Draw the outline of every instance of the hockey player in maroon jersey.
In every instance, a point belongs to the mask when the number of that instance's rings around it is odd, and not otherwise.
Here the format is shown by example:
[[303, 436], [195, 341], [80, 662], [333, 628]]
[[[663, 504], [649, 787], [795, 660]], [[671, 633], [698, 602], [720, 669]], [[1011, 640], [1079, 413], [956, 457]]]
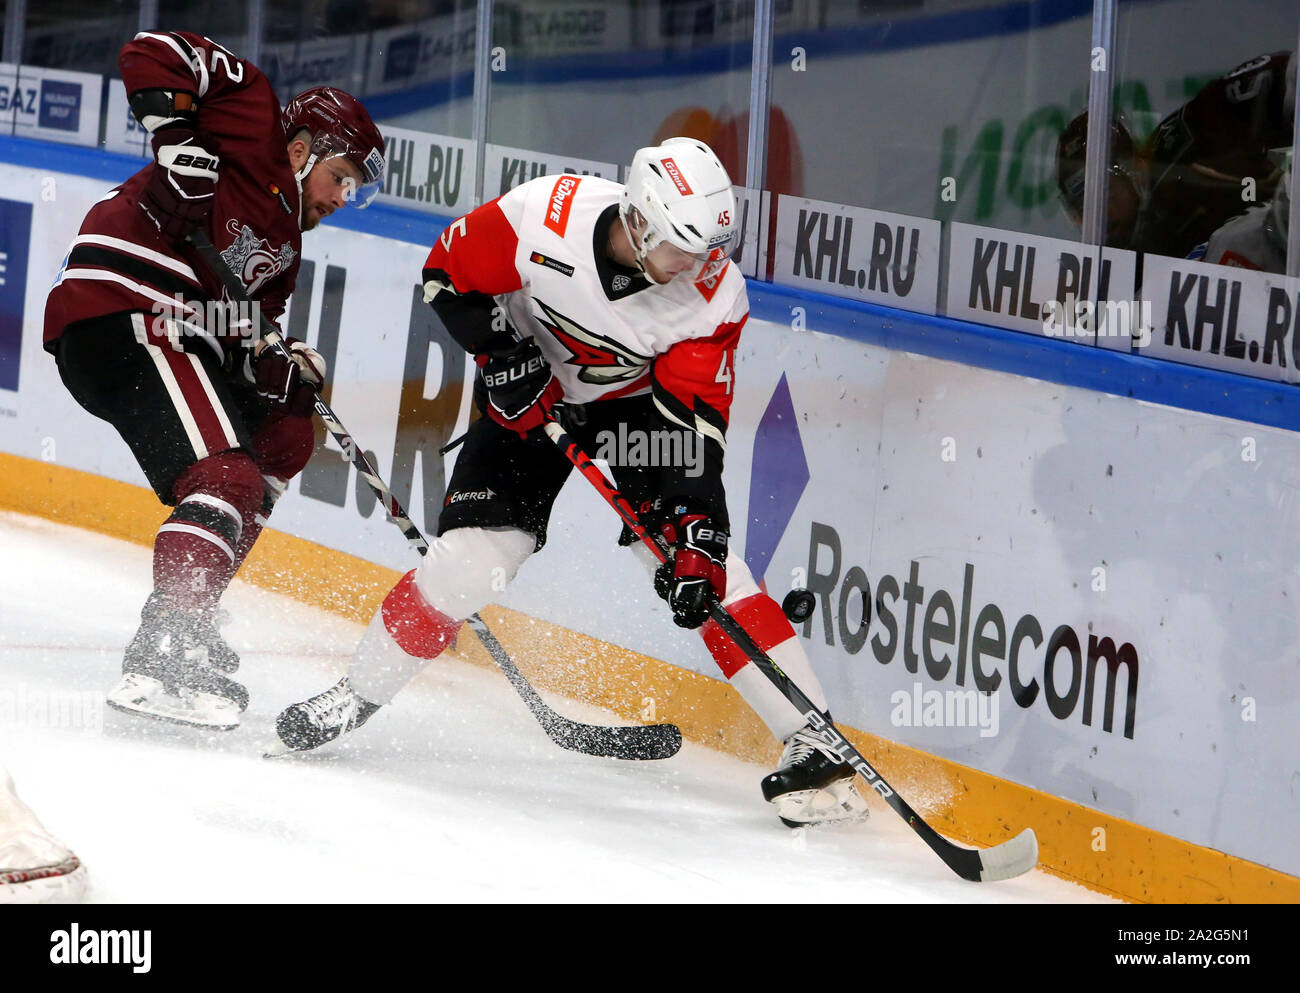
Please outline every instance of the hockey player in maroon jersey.
[[655, 575], [655, 589], [668, 601], [676, 624], [698, 630], [723, 673], [785, 746], [779, 770], [763, 780], [763, 793], [789, 824], [856, 817], [867, 809], [853, 785], [853, 770], [805, 728], [804, 719], [707, 615], [706, 597], [715, 591], [763, 649], [824, 709], [824, 696], [790, 624], [777, 604], [758, 588], [743, 561], [728, 551], [729, 526], [722, 476], [737, 341], [749, 314], [745, 281], [728, 259], [740, 231], [730, 179], [711, 149], [695, 139], [676, 138], [636, 152], [626, 187], [598, 178], [569, 175], [535, 178], [452, 223], [434, 245], [423, 271], [426, 296], [452, 336], [477, 358], [476, 402], [486, 415], [472, 423], [448, 487], [436, 537], [420, 567], [407, 574], [387, 596], [359, 646], [347, 676], [331, 689], [283, 711], [276, 725], [283, 749], [309, 750], [360, 726], [451, 642], [465, 619], [489, 602], [531, 554], [542, 548], [553, 503], [572, 466], [539, 428], [554, 411], [588, 451], [599, 434], [676, 433], [681, 443], [674, 451], [702, 453], [665, 467], [610, 463], [620, 490], [675, 548], [674, 558]]
[[206, 727], [233, 728], [247, 703], [246, 689], [229, 677], [240, 663], [213, 625], [217, 602], [260, 532], [275, 501], [313, 452], [312, 401], [327, 371], [318, 353], [291, 339], [292, 362], [257, 347], [258, 321], [231, 309], [222, 285], [184, 239], [197, 228], [206, 234], [268, 319], [278, 320], [293, 289], [301, 254], [301, 234], [354, 198], [363, 202], [377, 191], [384, 165], [382, 137], [361, 104], [343, 91], [322, 86], [301, 93], [283, 111], [266, 77], [255, 67], [206, 38], [185, 32], [144, 32], [123, 47], [119, 62], [132, 113], [151, 134], [155, 160], [94, 205], [74, 240], [47, 300], [44, 338], [70, 394], [90, 413], [112, 423], [129, 447], [159, 499], [174, 509], [154, 539], [153, 591], [143, 609], [141, 626], [125, 652], [122, 678], [107, 700], [119, 710]]
[[[1269, 152], [1292, 143], [1296, 70], [1295, 54], [1283, 51], [1253, 58], [1202, 88], [1195, 96], [1162, 120], [1147, 141], [1137, 145], [1122, 122], [1113, 123], [1106, 240], [1108, 246], [1184, 258], [1233, 216], [1270, 199], [1282, 172]], [[1077, 116], [1060, 135], [1057, 155], [1058, 187], [1067, 213], [1076, 224], [1082, 220], [1087, 114]]]

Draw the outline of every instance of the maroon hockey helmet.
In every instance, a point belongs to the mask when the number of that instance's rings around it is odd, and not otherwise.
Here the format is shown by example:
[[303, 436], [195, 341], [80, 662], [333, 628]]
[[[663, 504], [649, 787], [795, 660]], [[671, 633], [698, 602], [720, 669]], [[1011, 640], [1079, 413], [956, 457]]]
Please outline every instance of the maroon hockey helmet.
[[[1073, 119], [1060, 134], [1057, 147], [1057, 183], [1062, 202], [1067, 212], [1076, 223], [1081, 222], [1083, 212], [1088, 115], [1086, 111]], [[1111, 176], [1128, 180], [1139, 200], [1144, 200], [1145, 187], [1137, 160], [1137, 150], [1131, 134], [1121, 119], [1117, 117], [1111, 121]]]
[[299, 175], [300, 182], [308, 174], [317, 161], [340, 156], [348, 158], [360, 171], [363, 180], [355, 195], [357, 206], [364, 208], [378, 192], [383, 178], [385, 165], [383, 137], [362, 104], [348, 93], [334, 87], [320, 86], [306, 90], [294, 97], [283, 111], [282, 120], [286, 135], [291, 140], [298, 131], [305, 129], [311, 133], [310, 155]]

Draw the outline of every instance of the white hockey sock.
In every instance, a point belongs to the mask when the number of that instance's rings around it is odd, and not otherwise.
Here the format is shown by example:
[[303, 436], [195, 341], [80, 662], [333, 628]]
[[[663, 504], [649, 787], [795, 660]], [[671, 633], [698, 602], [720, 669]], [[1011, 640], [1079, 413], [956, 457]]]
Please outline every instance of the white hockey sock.
[[[820, 709], [827, 710], [825, 694], [793, 629], [776, 602], [759, 589], [743, 559], [729, 550], [727, 562], [727, 589], [722, 605], [744, 625], [752, 638]], [[783, 741], [807, 723], [802, 714], [720, 629], [711, 619], [698, 630], [723, 674], [776, 738]], [[639, 541], [632, 547], [639, 560], [653, 572], [659, 562]]]
[[419, 568], [406, 575], [390, 592], [365, 633], [349, 666], [349, 680], [359, 695], [373, 703], [386, 704], [453, 640], [463, 620], [487, 604], [506, 587], [535, 547], [534, 537], [516, 529], [465, 528], [453, 530], [434, 540]]
[[[727, 565], [728, 586], [723, 605], [729, 614], [741, 623], [754, 641], [809, 698], [821, 710], [827, 710], [825, 694], [792, 627], [777, 603], [759, 589], [743, 560], [729, 551]], [[778, 740], [784, 740], [807, 723], [803, 715], [749, 659], [715, 622], [709, 621], [700, 628], [701, 635], [722, 672]]]
[[349, 681], [358, 694], [367, 701], [383, 705], [390, 704], [394, 696], [430, 662], [432, 657], [418, 657], [409, 654], [400, 647], [386, 626], [382, 606], [374, 615], [355, 652], [348, 671]]
[[[745, 664], [730, 677], [730, 682], [778, 740], [784, 741], [808, 722], [804, 717], [754, 664], [746, 660]], [[797, 638], [793, 636], [786, 641], [766, 649], [767, 653], [801, 690], [823, 711], [827, 709], [824, 692]]]

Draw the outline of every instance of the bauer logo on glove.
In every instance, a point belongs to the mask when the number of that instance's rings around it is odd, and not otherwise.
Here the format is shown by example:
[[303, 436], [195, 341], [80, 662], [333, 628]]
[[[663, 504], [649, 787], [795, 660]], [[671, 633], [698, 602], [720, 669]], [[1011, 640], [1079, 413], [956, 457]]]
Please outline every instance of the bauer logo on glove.
[[726, 567], [728, 532], [718, 527], [704, 513], [684, 513], [675, 523], [667, 523], [662, 528], [664, 536], [675, 549], [672, 558], [662, 564], [655, 575], [655, 590], [672, 608], [674, 623], [681, 627], [697, 628], [709, 618], [709, 602], [712, 597], [723, 598], [726, 588]]
[[552, 372], [549, 363], [533, 340], [526, 339], [476, 356], [482, 380], [487, 392], [486, 413], [494, 422], [524, 436], [542, 425], [556, 405], [563, 399], [564, 390]]

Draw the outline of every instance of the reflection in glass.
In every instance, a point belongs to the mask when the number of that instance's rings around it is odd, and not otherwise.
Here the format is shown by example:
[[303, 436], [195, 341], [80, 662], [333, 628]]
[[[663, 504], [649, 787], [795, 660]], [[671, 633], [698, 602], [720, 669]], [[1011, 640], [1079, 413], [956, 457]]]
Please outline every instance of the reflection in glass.
[[1010, 4], [997, 0], [934, 0], [876, 4], [832, 2], [777, 4], [773, 45], [768, 187], [776, 192], [942, 220], [953, 220], [1064, 238], [1076, 237], [1056, 195], [1055, 142], [1069, 119], [1086, 106], [1091, 32], [1091, 2], [1079, 0]]
[[1283, 177], [1292, 140], [1295, 82], [1294, 40], [1300, 23], [1295, 5], [1249, 0], [1225, 5], [1199, 0], [1177, 3], [1120, 3], [1116, 92], [1117, 126], [1125, 147], [1111, 157], [1113, 173], [1124, 162], [1132, 180], [1112, 189], [1108, 202], [1107, 243], [1180, 258], [1188, 256], [1250, 268], [1284, 271], [1286, 234]]
[[248, 57], [251, 53], [248, 36], [247, 3], [242, 0], [229, 0], [223, 3], [215, 3], [208, 0], [158, 0], [158, 22], [155, 27], [166, 30], [183, 30], [205, 36], [224, 46], [237, 56]]
[[111, 77], [117, 75], [117, 56], [121, 48], [138, 30], [139, 0], [28, 0], [22, 46], [22, 62], [28, 65], [96, 73]]
[[501, 186], [484, 190], [487, 197], [544, 171], [557, 171], [564, 166], [595, 172], [629, 162], [636, 149], [679, 134], [700, 139], [714, 148], [735, 183], [743, 181], [752, 54], [752, 5], [680, 0], [594, 4], [509, 0], [495, 4], [488, 142], [516, 151], [496, 172]]
[[473, 79], [475, 28], [475, 0], [372, 0], [362, 3], [339, 0], [268, 0], [265, 6], [260, 63], [283, 102], [307, 88], [323, 85], [338, 86], [363, 99], [377, 123], [468, 138], [471, 128], [470, 101]]

